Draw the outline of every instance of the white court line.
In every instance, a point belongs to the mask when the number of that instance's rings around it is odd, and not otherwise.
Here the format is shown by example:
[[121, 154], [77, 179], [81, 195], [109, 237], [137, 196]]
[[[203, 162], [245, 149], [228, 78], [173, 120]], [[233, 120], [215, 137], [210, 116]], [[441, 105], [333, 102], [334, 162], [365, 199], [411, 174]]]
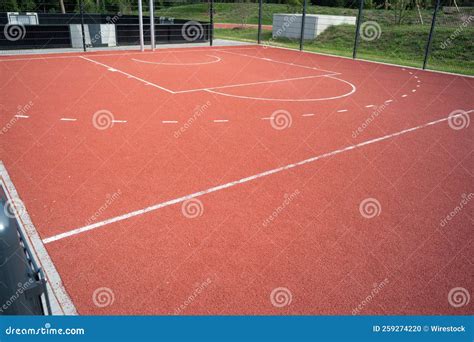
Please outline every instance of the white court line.
[[367, 108], [375, 107], [375, 105], [371, 104], [364, 106]]
[[274, 174], [294, 168], [342, 153], [369, 145], [422, 129], [426, 127], [450, 120], [454, 118], [468, 114], [474, 111], [474, 109], [460, 114], [450, 116], [397, 132], [377, 138], [329, 152], [291, 164], [273, 169], [247, 177], [231, 182], [213, 187], [208, 189], [170, 200], [112, 218], [106, 220], [58, 234], [44, 239], [43, 243], [47, 244], [56, 241], [92, 230], [117, 222], [121, 221], [182, 202], [211, 193], [229, 188], [241, 184], [245, 183]]
[[412, 89], [412, 92], [416, 92], [416, 89]]
[[212, 121], [216, 123], [222, 123], [227, 122], [230, 120], [220, 119], [217, 119], [215, 120]]
[[64, 121], [77, 121], [77, 119], [73, 118], [62, 118], [59, 120]]
[[113, 123], [127, 123], [127, 121], [125, 120], [112, 120]]
[[[31, 219], [25, 207], [18, 211], [14, 204], [20, 228], [27, 239], [38, 265], [43, 271], [47, 280], [46, 284], [51, 303], [51, 307], [53, 315], [77, 315], [77, 311], [72, 301], [64, 287], [61, 279], [36, 229], [31, 220]], [[0, 161], [0, 182], [4, 189], [10, 203], [22, 203], [5, 167], [2, 161]]]
[[275, 118], [273, 117], [264, 117], [260, 119], [264, 120], [272, 120]]
[[339, 110], [336, 112], [346, 112], [349, 110], [345, 109], [341, 109], [343, 110]]
[[322, 71], [327, 72], [333, 74], [341, 74], [334, 71], [327, 70], [309, 66], [298, 64], [286, 62], [275, 60], [271, 60], [267, 58], [239, 53], [227, 51], [223, 51], [221, 52], [242, 56], [244, 56], [261, 60], [268, 61], [274, 63], [289, 65], [308, 69]]
[[163, 65], [182, 66], [202, 65], [207, 64], [211, 64], [216, 63], [221, 61], [221, 58], [216, 56], [210, 55], [206, 55], [206, 56], [215, 58], [215, 60], [207, 62], [186, 63], [166, 63], [147, 61], [141, 60], [133, 58], [131, 59], [134, 61], [142, 63], [150, 64]]
[[25, 115], [15, 115], [15, 117], [20, 118], [29, 118], [29, 116]]
[[404, 97], [402, 98], [409, 96], [405, 94], [404, 94], [400, 97]]
[[217, 89], [221, 89], [238, 87], [263, 84], [283, 82], [288, 81], [308, 79], [312, 78], [327, 77], [331, 76], [340, 75], [337, 73], [333, 73], [335, 74], [314, 75], [310, 76], [305, 76], [290, 78], [273, 80], [265, 81], [252, 82], [248, 83], [233, 84], [229, 85], [212, 87], [200, 88], [185, 90], [179, 91], [175, 91], [176, 94], [186, 93], [200, 91], [204, 91]]
[[386, 100], [385, 103], [389, 103], [393, 102], [393, 99], [388, 99], [390, 100]]
[[[127, 76], [130, 78], [132, 78], [144, 83], [147, 85], [150, 85], [170, 93], [175, 94], [175, 92], [148, 81], [125, 72], [117, 69], [115, 69], [116, 71], [117, 72]], [[88, 61], [102, 66], [107, 68], [108, 69], [112, 68], [111, 67], [107, 65], [88, 58], [81, 56], [80, 57], [80, 58]]]
[[316, 115], [312, 113], [308, 113], [306, 114], [302, 114], [303, 117], [310, 117]]
[[[182, 53], [200, 51], [209, 51], [208, 47], [204, 48], [196, 48], [198, 49], [187, 48], [176, 50], [170, 51], [166, 50], [158, 51], [147, 51], [143, 52], [136, 50], [126, 50], [130, 52], [122, 53], [98, 54], [93, 51], [87, 56], [94, 57], [123, 56], [135, 55], [152, 54], [159, 54]], [[14, 58], [0, 59], [0, 62], [21, 61], [39, 60], [56, 59], [79, 58], [83, 56], [76, 53], [78, 52], [62, 52], [55, 56], [38, 57], [22, 58]], [[236, 49], [241, 50], [255, 50], [255, 46], [247, 47], [250, 45], [243, 45], [240, 47], [236, 47], [230, 46], [230, 50]], [[227, 51], [220, 48], [218, 49], [212, 48], [211, 51], [218, 51], [222, 52]], [[75, 54], [73, 55], [69, 55], [63, 56], [63, 54]], [[38, 54], [29, 54], [32, 56], [36, 56]], [[4, 57], [9, 57], [13, 55], [9, 55]]]
[[299, 99], [291, 99], [271, 98], [255, 97], [251, 96], [237, 95], [225, 93], [210, 89], [205, 89], [204, 91], [224, 96], [229, 97], [239, 98], [249, 100], [271, 101], [278, 102], [312, 102], [329, 100], [338, 99], [351, 95], [356, 91], [355, 85], [345, 80], [337, 78], [333, 76], [329, 75], [321, 75], [328, 78], [334, 79], [347, 84], [351, 86], [351, 91], [341, 95], [331, 97]]
[[162, 121], [162, 123], [167, 124], [173, 124], [178, 123], [178, 121], [170, 120], [166, 120]]

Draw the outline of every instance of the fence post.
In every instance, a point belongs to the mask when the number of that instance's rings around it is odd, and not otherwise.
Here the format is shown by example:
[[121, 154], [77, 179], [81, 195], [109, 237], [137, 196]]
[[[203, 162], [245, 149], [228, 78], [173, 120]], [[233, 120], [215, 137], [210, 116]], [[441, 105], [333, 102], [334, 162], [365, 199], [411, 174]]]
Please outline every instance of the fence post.
[[214, 0], [210, 0], [210, 8], [209, 12], [210, 20], [210, 29], [209, 34], [210, 46], [213, 46], [213, 38], [214, 20]]
[[261, 40], [262, 24], [262, 14], [263, 0], [259, 0], [259, 4], [258, 19], [258, 44], [261, 44]]
[[433, 35], [435, 26], [437, 13], [440, 5], [440, 0], [437, 0], [434, 11], [433, 15], [432, 22], [429, 35], [427, 44], [426, 46], [424, 59], [423, 64], [423, 69], [426, 69], [426, 66], [429, 55], [432, 42]]
[[359, 42], [360, 28], [362, 20], [363, 10], [364, 0], [360, 0], [359, 7], [357, 22], [356, 27], [355, 38], [353, 50], [353, 59], [356, 59], [358, 44]]
[[155, 35], [154, 16], [154, 5], [153, 1], [155, 0], [149, 0], [149, 8], [150, 24], [150, 28], [151, 46], [151, 50], [154, 51], [155, 49]]
[[138, 6], [139, 24], [139, 33], [140, 45], [140, 49], [143, 53], [144, 49], [144, 34], [143, 21], [143, 17], [142, 0], [138, 0]]
[[299, 49], [301, 52], [303, 49], [304, 34], [305, 22], [306, 12], [307, 0], [303, 0], [303, 9], [301, 25], [300, 46]]
[[84, 20], [84, 5], [83, 0], [80, 0], [80, 7], [81, 25], [82, 39], [83, 47], [83, 51], [86, 52], [87, 52], [86, 45], [85, 35]]

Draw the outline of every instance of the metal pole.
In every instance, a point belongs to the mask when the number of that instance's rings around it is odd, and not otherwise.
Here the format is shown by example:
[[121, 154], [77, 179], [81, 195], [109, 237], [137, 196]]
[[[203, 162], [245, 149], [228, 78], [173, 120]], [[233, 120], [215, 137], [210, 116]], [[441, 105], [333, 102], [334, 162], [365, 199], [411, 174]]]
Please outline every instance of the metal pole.
[[154, 16], [154, 5], [153, 1], [155, 0], [149, 0], [149, 8], [150, 24], [150, 28], [151, 46], [151, 50], [154, 51], [155, 49], [155, 35]]
[[259, 0], [259, 4], [258, 21], [258, 44], [261, 44], [261, 40], [262, 24], [262, 14], [263, 0]]
[[307, 1], [305, 0], [303, 2], [303, 8], [302, 19], [301, 28], [300, 45], [300, 51], [304, 50], [303, 49], [304, 33], [305, 23], [306, 11]]
[[210, 46], [213, 46], [213, 38], [214, 20], [214, 0], [210, 0], [210, 8], [209, 12], [210, 20], [210, 33], [209, 31]]
[[140, 45], [140, 49], [143, 53], [144, 49], [144, 40], [143, 21], [143, 17], [142, 0], [138, 0], [139, 21], [139, 29]]
[[357, 51], [359, 40], [360, 28], [362, 20], [363, 10], [364, 0], [360, 0], [358, 15], [356, 28], [354, 45], [353, 50], [353, 59], [356, 59]]
[[80, 0], [80, 7], [81, 25], [82, 39], [83, 47], [83, 51], [86, 52], [87, 52], [86, 47], [85, 35], [84, 20], [84, 7], [83, 0]]
[[426, 65], [428, 60], [430, 50], [432, 42], [433, 35], [435, 26], [437, 13], [440, 5], [440, 0], [437, 0], [435, 7], [435, 9], [433, 15], [432, 22], [429, 35], [428, 41], [426, 46], [424, 60], [423, 65], [423, 69], [426, 69]]

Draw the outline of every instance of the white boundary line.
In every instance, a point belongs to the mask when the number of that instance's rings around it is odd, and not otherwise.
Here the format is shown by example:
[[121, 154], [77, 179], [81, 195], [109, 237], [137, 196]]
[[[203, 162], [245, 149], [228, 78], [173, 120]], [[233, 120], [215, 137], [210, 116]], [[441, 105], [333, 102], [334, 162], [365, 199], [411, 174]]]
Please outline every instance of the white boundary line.
[[102, 66], [107, 68], [108, 69], [114, 69], [114, 71], [122, 74], [127, 76], [127, 77], [135, 79], [147, 85], [150, 85], [170, 93], [175, 94], [175, 92], [166, 88], [165, 88], [153, 83], [125, 72], [111, 67], [107, 65], [88, 58], [86, 57], [80, 56], [80, 58], [88, 61]]
[[256, 97], [241, 95], [237, 95], [225, 93], [213, 90], [214, 88], [205, 89], [205, 91], [219, 95], [238, 98], [254, 100], [278, 102], [311, 102], [338, 99], [352, 95], [357, 89], [354, 84], [342, 79], [328, 75], [324, 75], [320, 76], [334, 79], [347, 84], [351, 86], [351, 91], [341, 95], [331, 97], [298, 99], [291, 99], [269, 98]]
[[[16, 213], [20, 227], [28, 241], [35, 258], [46, 276], [48, 291], [50, 295], [51, 304], [54, 315], [77, 315], [77, 311], [72, 301], [64, 287], [61, 279], [41, 239], [26, 210], [22, 210]], [[0, 161], [0, 180], [5, 190], [6, 194], [13, 203], [21, 203], [19, 196], [14, 186], [2, 161]], [[54, 309], [61, 309], [61, 312], [54, 311]]]
[[[86, 52], [86, 54], [82, 54], [77, 52], [64, 52], [58, 53], [58, 56], [33, 57], [29, 58], [15, 58], [1, 59], [0, 57], [0, 62], [21, 61], [40, 60], [55, 59], [78, 58], [84, 56], [94, 57], [121, 56], [137, 55], [150, 54], [156, 54], [171, 53], [180, 52], [178, 53], [201, 51], [209, 51], [209, 47], [202, 48], [195, 48], [197, 49], [189, 48], [169, 48], [169, 50], [156, 50], [153, 52], [149, 51], [143, 52], [135, 50], [126, 50], [130, 52], [121, 53], [99, 54], [96, 53], [97, 51]], [[234, 49], [253, 50], [257, 45], [243, 45], [237, 46], [228, 46], [230, 50]], [[221, 46], [220, 48], [216, 49], [211, 48], [211, 51], [218, 51], [222, 52], [227, 50], [223, 50]], [[37, 54], [29, 54], [29, 56], [37, 56]], [[4, 57], [10, 57], [14, 55], [7, 55]], [[72, 55], [61, 56], [64, 54], [70, 54]]]
[[[208, 50], [225, 52], [228, 50], [223, 50], [222, 48], [216, 49], [205, 47], [196, 49], [190, 48], [184, 48], [183, 51], [178, 50], [182, 48], [168, 48], [174, 51], [165, 51], [143, 52], [135, 50], [124, 50], [132, 52], [112, 54], [94, 54], [98, 51], [93, 51], [89, 52], [91, 57], [100, 56], [106, 57], [107, 56], [122, 56], [139, 54], [164, 53], [203, 51], [207, 51]], [[242, 45], [228, 46], [229, 50], [251, 50], [260, 47], [265, 48], [279, 49], [325, 56], [354, 60], [353, 58], [339, 55], [310, 51], [299, 51], [294, 49], [277, 46], [250, 44]], [[361, 58], [357, 58], [356, 61], [360, 61], [374, 64], [378, 64], [396, 67], [399, 68], [408, 68], [425, 72], [443, 74], [470, 78], [474, 78], [474, 76], [437, 70], [427, 69], [423, 70], [422, 68], [395, 64], [391, 63], [369, 60]], [[1, 59], [0, 62], [18, 61], [41, 60], [46, 59], [77, 58], [81, 56], [76, 53], [78, 52], [61, 52], [60, 54], [76, 54], [73, 56], [52, 56], [31, 58]], [[37, 54], [27, 54], [30, 56], [34, 56]], [[6, 57], [13, 56], [11, 55], [6, 55]]]
[[141, 60], [133, 58], [132, 59], [133, 61], [143, 63], [150, 64], [163, 65], [182, 66], [205, 65], [203, 64], [212, 64], [220, 62], [222, 59], [216, 56], [210, 55], [206, 55], [206, 56], [215, 58], [215, 60], [207, 62], [187, 63], [166, 63], [147, 61]]
[[250, 55], [233, 52], [227, 51], [222, 51], [222, 52], [236, 55], [248, 57], [262, 60], [275, 63], [282, 64], [299, 67], [314, 70], [322, 71], [327, 72], [333, 74], [337, 74], [337, 72], [318, 68], [305, 65], [298, 64], [281, 61], [268, 58]]
[[339, 73], [336, 73], [332, 74], [328, 74], [308, 76], [304, 76], [292, 78], [263, 81], [237, 84], [221, 86], [201, 88], [192, 89], [179, 91], [174, 92], [178, 94], [182, 93], [186, 93], [200, 91], [204, 91], [217, 89], [221, 89], [238, 87], [263, 84], [283, 82], [297, 80], [314, 78], [323, 77], [327, 77], [331, 76], [340, 75]]
[[241, 184], [294, 168], [326, 158], [365, 146], [386, 140], [433, 125], [441, 123], [474, 111], [474, 109], [460, 114], [453, 115], [417, 126], [394, 133], [353, 145], [329, 152], [310, 158], [291, 164], [273, 169], [228, 183], [213, 187], [208, 189], [170, 200], [112, 218], [86, 226], [78, 228], [46, 238], [42, 241], [45, 245], [65, 238], [103, 227], [110, 224], [128, 219], [137, 216], [185, 201], [211, 193], [222, 190]]
[[[300, 52], [331, 57], [346, 59], [356, 61], [360, 61], [368, 63], [385, 65], [405, 69], [403, 68], [407, 68], [424, 72], [436, 73], [463, 77], [474, 78], [474, 76], [456, 73], [428, 69], [424, 69], [416, 67], [395, 64], [391, 63], [375, 61], [365, 59], [361, 58], [354, 59], [350, 57], [324, 53], [320, 52], [308, 51], [300, 51], [293, 49], [279, 46], [275, 46], [265, 45], [266, 46], [261, 48], [269, 48], [287, 50], [296, 52]], [[241, 45], [244, 46], [249, 46], [247, 45]], [[417, 78], [417, 76], [414, 77]]]
[[[135, 79], [147, 85], [150, 85], [170, 93], [175, 94], [203, 91], [209, 92], [224, 96], [267, 101], [292, 102], [310, 102], [343, 98], [352, 94], [356, 91], [356, 87], [351, 83], [347, 81], [334, 77], [334, 75], [340, 75], [339, 73], [333, 72], [327, 75], [322, 75], [306, 76], [295, 78], [265, 81], [242, 84], [238, 84], [215, 87], [185, 90], [181, 91], [174, 91], [128, 73], [112, 67], [108, 65], [80, 55], [80, 58], [107, 68], [109, 70], [113, 69], [114, 71], [125, 75], [129, 78]], [[295, 80], [300, 79], [316, 78], [317, 77], [325, 77], [332, 78], [350, 85], [353, 89], [349, 92], [339, 96], [325, 98], [307, 99], [283, 99], [263, 98], [232, 95], [212, 90], [217, 89], [237, 87], [260, 84], [280, 82]], [[238, 54], [236, 55], [247, 56], [260, 59], [262, 58], [243, 54]], [[321, 69], [309, 68], [311, 69], [321, 71], [329, 71]], [[288, 64], [285, 61], [281, 63]], [[290, 64], [296, 66], [301, 66], [294, 64]]]

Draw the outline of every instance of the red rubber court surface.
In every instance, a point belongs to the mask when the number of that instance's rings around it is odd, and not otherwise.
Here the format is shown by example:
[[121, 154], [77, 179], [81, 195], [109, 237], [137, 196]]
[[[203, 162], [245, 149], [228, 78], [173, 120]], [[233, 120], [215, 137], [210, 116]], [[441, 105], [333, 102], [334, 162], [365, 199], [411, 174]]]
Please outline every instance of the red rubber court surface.
[[274, 48], [248, 46], [159, 50], [152, 53], [126, 52], [0, 57], [1, 93], [1, 159], [6, 170], [1, 181], [13, 183], [34, 227], [46, 250], [39, 259], [49, 256], [59, 275], [53, 285], [68, 313], [101, 314], [473, 314], [473, 268], [473, 126], [470, 122], [474, 107], [472, 78]]

